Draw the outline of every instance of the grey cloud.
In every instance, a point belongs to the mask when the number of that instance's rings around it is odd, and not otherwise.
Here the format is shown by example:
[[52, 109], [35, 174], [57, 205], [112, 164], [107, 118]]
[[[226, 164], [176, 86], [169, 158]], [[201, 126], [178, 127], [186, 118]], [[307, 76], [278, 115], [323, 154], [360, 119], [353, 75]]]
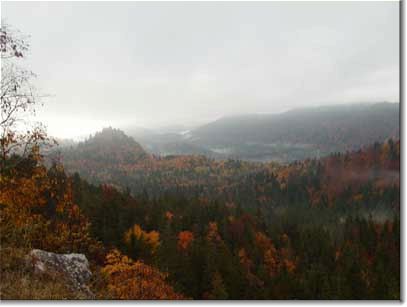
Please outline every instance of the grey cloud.
[[50, 130], [58, 131], [57, 117], [69, 119], [116, 125], [133, 123], [139, 126], [151, 126], [187, 122], [198, 122], [236, 113], [278, 112], [295, 107], [320, 104], [358, 102], [397, 101], [399, 96], [399, 2], [164, 2], [2, 2], [2, 17], [22, 31], [31, 35], [30, 67], [39, 75], [38, 83], [41, 88], [54, 95], [40, 113], [42, 119], [49, 122]]

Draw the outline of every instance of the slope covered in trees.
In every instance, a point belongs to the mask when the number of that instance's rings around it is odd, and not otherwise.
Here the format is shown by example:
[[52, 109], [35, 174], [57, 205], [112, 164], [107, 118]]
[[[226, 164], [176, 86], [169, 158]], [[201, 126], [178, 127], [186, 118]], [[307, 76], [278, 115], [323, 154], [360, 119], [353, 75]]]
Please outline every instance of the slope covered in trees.
[[[273, 163], [257, 163], [234, 160], [214, 160], [201, 156], [180, 156], [158, 157], [146, 155], [135, 161], [125, 161], [117, 156], [131, 155], [131, 152], [121, 151], [119, 147], [116, 156], [111, 156], [108, 160], [101, 160], [89, 153], [88, 142], [95, 142], [91, 139], [79, 147], [87, 150], [62, 152], [62, 159], [67, 170], [72, 173], [77, 172], [86, 179], [94, 183], [106, 183], [124, 190], [128, 188], [134, 196], [147, 194], [154, 199], [169, 194], [181, 194], [186, 198], [198, 197], [202, 199], [215, 199], [226, 202], [235, 203], [248, 207], [264, 202], [277, 203], [291, 191], [314, 204], [331, 205], [341, 197], [345, 197], [351, 188], [352, 192], [373, 189], [379, 190], [383, 186], [388, 187], [399, 183], [399, 170], [400, 144], [391, 139], [382, 144], [376, 143], [359, 151], [334, 154], [326, 158], [305, 160], [285, 165]], [[97, 154], [109, 156], [103, 153], [103, 149], [115, 146], [105, 142]]]
[[[117, 139], [103, 137], [108, 130], [103, 130], [102, 132], [75, 147], [69, 150], [62, 149], [60, 157], [68, 171], [72, 173], [78, 172], [86, 179], [94, 183], [105, 183], [123, 188], [130, 188], [133, 194], [140, 194], [146, 191], [150, 194], [158, 196], [173, 190], [188, 190], [198, 187], [203, 190], [211, 191], [221, 186], [229, 178], [237, 178], [266, 167], [273, 167], [272, 162], [266, 166], [262, 164], [231, 160], [223, 161], [216, 161], [203, 156], [197, 156], [189, 155], [160, 157], [144, 154], [139, 156], [139, 145], [135, 148], [131, 145], [136, 142], [129, 137]], [[128, 156], [133, 156], [135, 151], [139, 159], [127, 159]], [[116, 130], [120, 136], [124, 136], [123, 132]], [[93, 144], [98, 144], [97, 149]], [[116, 154], [110, 154], [112, 150]], [[116, 146], [119, 142], [121, 146]]]
[[[270, 168], [254, 169], [242, 176], [237, 173], [221, 177], [224, 181], [217, 193], [201, 190], [199, 186], [177, 187], [178, 181], [171, 182], [172, 188], [161, 194], [142, 193], [133, 197], [128, 191], [123, 193], [109, 185], [93, 186], [80, 179], [77, 173], [73, 178], [75, 199], [85, 214], [91, 218], [93, 235], [110, 248], [117, 248], [134, 259], [141, 259], [147, 264], [156, 266], [168, 274], [168, 279], [179, 293], [197, 299], [243, 299], [284, 299], [289, 298], [316, 299], [398, 298], [400, 283], [399, 250], [400, 227], [399, 214], [400, 202], [399, 179], [400, 143], [390, 140], [382, 144], [377, 143], [358, 151], [332, 155], [320, 160], [308, 160]], [[204, 187], [210, 183], [202, 180]]]
[[334, 151], [354, 149], [363, 145], [371, 144], [376, 141], [382, 142], [389, 137], [397, 138], [399, 134], [399, 103], [379, 103], [377, 104], [343, 105], [296, 109], [279, 114], [263, 114], [224, 118], [191, 131], [191, 136], [201, 143], [212, 146], [242, 144], [249, 142], [267, 144], [280, 143], [303, 144], [317, 145], [321, 148], [333, 148]]
[[177, 134], [173, 133], [162, 134], [144, 133], [134, 133], [128, 128], [128, 132], [137, 139], [141, 139], [146, 148], [156, 154], [201, 154], [213, 158], [226, 159], [230, 158], [254, 161], [270, 161], [288, 162], [322, 156], [338, 151], [355, 150], [375, 142], [382, 142], [389, 138], [399, 138], [399, 103], [377, 103], [375, 104], [343, 105], [296, 109], [278, 114], [253, 114], [222, 118], [191, 130]]
[[110, 128], [105, 128], [85, 141], [78, 144], [78, 145], [72, 153], [73, 158], [81, 159], [84, 155], [91, 160], [99, 161], [101, 163], [109, 165], [109, 161], [115, 161], [116, 164], [132, 164], [142, 159], [147, 158], [147, 155], [143, 148], [132, 138], [127, 136], [120, 130], [109, 127]]
[[[353, 299], [399, 299], [400, 281], [399, 159], [399, 143], [390, 141], [383, 144], [377, 144], [361, 151], [331, 156], [321, 160], [310, 160], [271, 170], [264, 170], [242, 178], [239, 185], [228, 186], [239, 198], [224, 200], [221, 194], [190, 196], [174, 191], [153, 199], [147, 194], [134, 196], [105, 184], [95, 186], [84, 181], [78, 174], [66, 175], [62, 167], [55, 165], [47, 170], [34, 152], [10, 172], [2, 172], [1, 205], [1, 233], [2, 249], [35, 247], [55, 251], [83, 252], [98, 268], [101, 280], [94, 289], [101, 298], [202, 299]], [[245, 205], [245, 198], [256, 200]], [[14, 164], [11, 156], [6, 163]]]
[[[248, 178], [232, 190], [239, 191], [240, 199], [226, 201], [219, 195], [186, 198], [184, 193], [173, 193], [154, 199], [146, 195], [134, 197], [105, 185], [94, 187], [74, 175], [75, 197], [86, 215], [91, 217], [93, 235], [109, 246], [116, 247], [134, 259], [142, 259], [145, 263], [158, 266], [163, 272], [167, 272], [170, 281], [177, 291], [196, 299], [285, 299], [289, 298], [316, 299], [399, 298], [399, 233], [399, 180], [398, 175], [399, 143], [390, 141], [384, 144], [377, 144], [361, 151], [331, 156], [319, 161], [311, 160], [295, 163], [269, 173], [263, 171]], [[246, 199], [257, 199], [249, 205], [244, 203]]]

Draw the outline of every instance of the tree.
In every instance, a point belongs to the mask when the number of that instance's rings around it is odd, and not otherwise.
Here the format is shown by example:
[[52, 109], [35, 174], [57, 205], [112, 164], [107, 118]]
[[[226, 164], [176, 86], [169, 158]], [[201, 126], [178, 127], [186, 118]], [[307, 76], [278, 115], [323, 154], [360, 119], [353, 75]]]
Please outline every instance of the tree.
[[210, 292], [206, 295], [205, 294], [205, 298], [212, 300], [224, 300], [228, 299], [228, 294], [223, 281], [222, 277], [218, 271], [217, 271], [213, 274], [212, 278], [211, 283], [212, 288]]
[[154, 230], [149, 232], [145, 231], [137, 224], [136, 224], [125, 232], [124, 237], [124, 241], [132, 255], [138, 257], [142, 257], [144, 260], [156, 252], [157, 249], [160, 244], [160, 236], [159, 232]]
[[0, 176], [0, 224], [0, 241], [4, 244], [22, 247], [38, 248], [58, 252], [75, 252], [98, 253], [101, 247], [99, 243], [90, 236], [90, 223], [73, 200], [71, 180], [57, 182], [55, 178], [66, 178], [63, 168], [57, 168], [48, 172], [36, 150], [16, 167], [10, 170], [7, 174]]
[[187, 250], [190, 245], [194, 239], [194, 236], [192, 232], [190, 231], [181, 231], [178, 235], [178, 241], [177, 245], [179, 250]]
[[106, 265], [101, 271], [107, 276], [107, 286], [110, 296], [115, 299], [156, 300], [166, 300], [185, 299], [184, 296], [174, 291], [174, 290], [166, 281], [167, 275], [155, 268], [147, 265], [140, 261], [135, 262], [126, 256], [124, 256], [117, 250], [113, 250], [106, 256]]
[[14, 160], [14, 164], [5, 162], [9, 156], [14, 153], [18, 153], [22, 158], [26, 157], [33, 146], [42, 143], [50, 144], [50, 140], [47, 136], [43, 125], [39, 123], [31, 121], [30, 117], [35, 116], [35, 108], [39, 103], [41, 96], [36, 93], [36, 89], [33, 85], [34, 73], [21, 67], [18, 63], [20, 59], [24, 57], [29, 47], [26, 37], [22, 36], [19, 32], [3, 22], [0, 31], [1, 71], [1, 86], [0, 127], [0, 143], [1, 157], [0, 172], [12, 167], [17, 163], [21, 161], [21, 159]]

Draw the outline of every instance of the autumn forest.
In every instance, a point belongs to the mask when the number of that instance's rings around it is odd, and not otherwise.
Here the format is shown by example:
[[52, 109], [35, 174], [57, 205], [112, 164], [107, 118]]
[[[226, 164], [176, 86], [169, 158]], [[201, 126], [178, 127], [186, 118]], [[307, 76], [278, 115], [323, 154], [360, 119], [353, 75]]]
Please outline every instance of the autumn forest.
[[[0, 299], [107, 299], [130, 300], [356, 300], [400, 300], [400, 140], [398, 103], [382, 103], [298, 111], [276, 118], [248, 119], [241, 125], [229, 120], [192, 131], [190, 139], [179, 134], [173, 143], [158, 141], [158, 135], [140, 137], [122, 128], [107, 127], [77, 142], [53, 138], [42, 123], [35, 120], [35, 114], [46, 98], [36, 91], [34, 74], [23, 65], [30, 47], [28, 38], [11, 26], [2, 22], [1, 35], [1, 71], [0, 244]], [[42, 259], [28, 256], [39, 250], [68, 257], [86, 257], [90, 276], [70, 281], [69, 269], [38, 269], [37, 262]], [[256, 143], [245, 142], [252, 134], [257, 136]], [[217, 150], [222, 144], [235, 154]], [[177, 151], [164, 154], [170, 147]]]

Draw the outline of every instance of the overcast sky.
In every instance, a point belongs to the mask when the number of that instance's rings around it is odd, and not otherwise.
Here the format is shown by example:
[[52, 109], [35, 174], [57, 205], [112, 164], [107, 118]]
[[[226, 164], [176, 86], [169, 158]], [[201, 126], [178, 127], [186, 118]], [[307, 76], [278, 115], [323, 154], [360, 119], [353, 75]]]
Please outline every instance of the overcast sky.
[[89, 133], [108, 125], [154, 127], [173, 124], [195, 124], [228, 115], [247, 113], [272, 113], [303, 106], [358, 102], [399, 101], [399, 2], [227, 2], [221, 3], [171, 2], [6, 2], [2, 1], [2, 16], [7, 22], [30, 36], [31, 48], [27, 64], [38, 76], [38, 85], [42, 91], [51, 95], [38, 115], [47, 125], [51, 134], [62, 137], [70, 137]]

